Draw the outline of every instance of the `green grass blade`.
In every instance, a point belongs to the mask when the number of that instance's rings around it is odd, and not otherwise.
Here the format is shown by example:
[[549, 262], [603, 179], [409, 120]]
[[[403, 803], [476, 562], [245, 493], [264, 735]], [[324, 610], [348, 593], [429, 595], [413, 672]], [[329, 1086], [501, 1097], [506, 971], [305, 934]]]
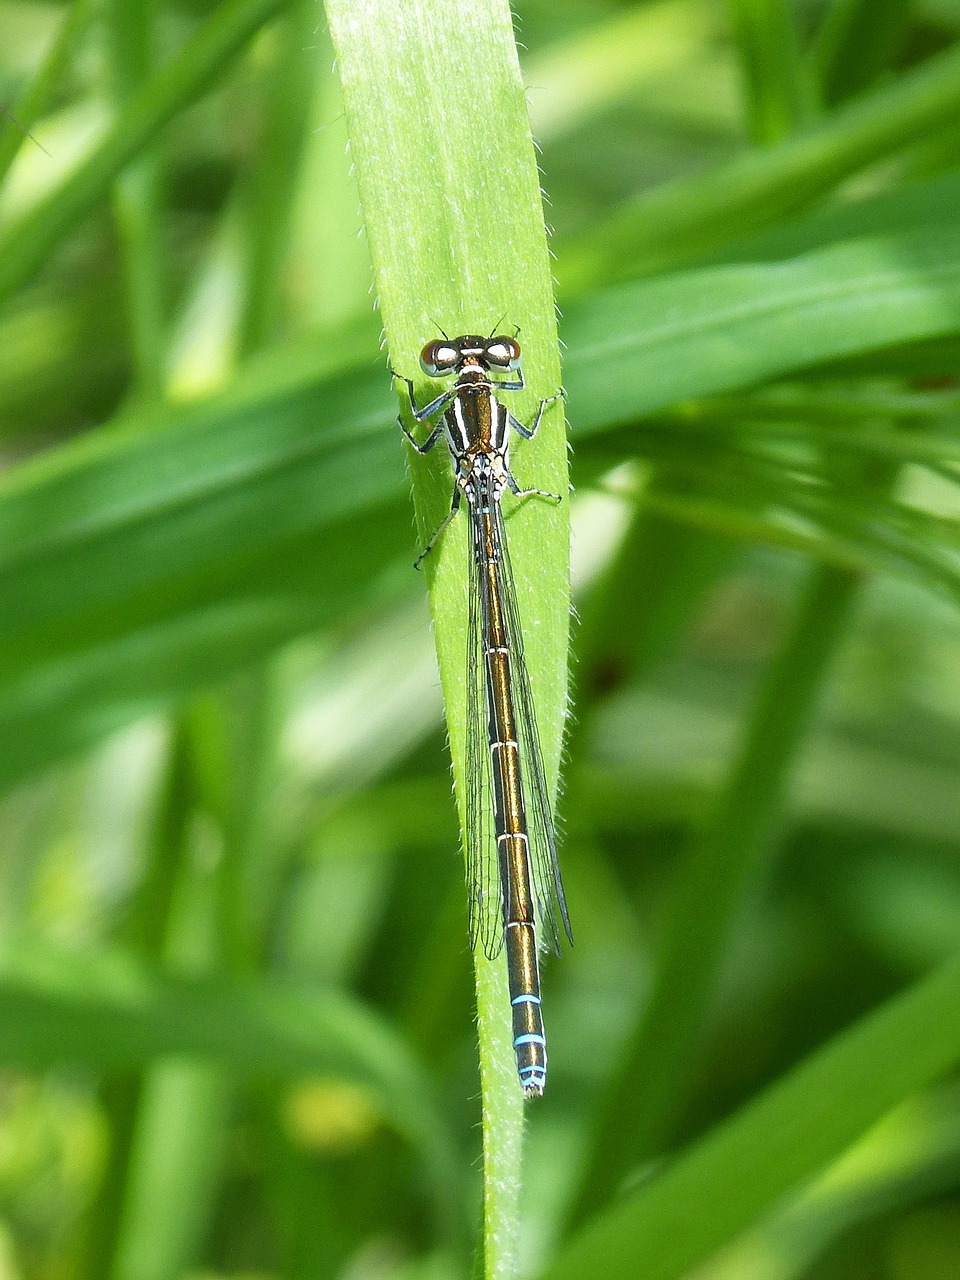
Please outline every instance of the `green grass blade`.
[[910, 4], [902, 0], [833, 0], [818, 32], [814, 53], [814, 65], [822, 86], [822, 95], [825, 103], [832, 104], [861, 92], [891, 68], [904, 41], [909, 21]]
[[[400, 452], [381, 373], [370, 365], [336, 373], [335, 353], [319, 348], [300, 358], [281, 353], [251, 370], [239, 392], [191, 409], [145, 414], [10, 472], [0, 484], [0, 603], [7, 621], [0, 645], [0, 777], [5, 783], [84, 745], [141, 714], [220, 678], [291, 637], [366, 601], [409, 543], [403, 510]], [[748, 387], [837, 357], [960, 330], [960, 235], [923, 228], [833, 244], [785, 262], [711, 268], [600, 293], [567, 311], [566, 381], [576, 433], [585, 439], [682, 401]], [[442, 549], [435, 587], [443, 596], [446, 681], [461, 718], [453, 740], [462, 744], [462, 649], [455, 643], [462, 610], [462, 542]], [[528, 558], [543, 520], [552, 532], [553, 511], [530, 510], [510, 521], [526, 607], [555, 579], [538, 580]], [[536, 657], [547, 742], [558, 739], [562, 664], [555, 648]], [[418, 483], [429, 488], [426, 528], [449, 503], [450, 472], [440, 459], [438, 474], [417, 468]], [[538, 473], [539, 450], [517, 450], [517, 470], [523, 479], [551, 486], [551, 474]], [[343, 536], [357, 551], [350, 574], [324, 549]], [[876, 453], [889, 453], [894, 442], [879, 441]]]
[[111, 1280], [177, 1280], [194, 1264], [211, 1224], [229, 1130], [231, 1091], [219, 1068], [203, 1063], [172, 1061], [160, 1063], [148, 1074], [140, 1100], [134, 1162], [128, 1184], [118, 1248], [109, 1275]]
[[806, 206], [855, 171], [951, 125], [960, 115], [960, 48], [954, 46], [896, 82], [850, 104], [820, 125], [772, 150], [751, 151], [707, 173], [670, 183], [636, 198], [577, 243], [567, 245], [556, 267], [561, 296], [582, 292], [598, 283], [668, 269], [709, 252]]
[[61, 240], [99, 202], [122, 169], [152, 142], [164, 125], [209, 88], [245, 44], [282, 6], [285, 0], [228, 0], [217, 8], [180, 51], [144, 85], [91, 156], [50, 196], [0, 233], [0, 302], [29, 280]]
[[644, 5], [608, 10], [604, 19], [524, 56], [523, 64], [534, 134], [541, 145], [574, 130], [619, 104], [644, 93], [656, 93], [658, 86], [722, 43], [726, 23], [722, 7], [711, 0], [658, 0]]
[[[105, 733], [161, 702], [212, 682], [291, 637], [352, 610], [382, 578], [406, 522], [398, 508], [383, 510], [400, 493], [401, 475], [382, 466], [390, 419], [378, 377], [365, 397], [359, 380], [333, 380], [320, 400], [308, 385], [290, 395], [274, 392], [265, 401], [222, 400], [213, 420], [207, 408], [137, 417], [131, 432], [97, 437], [21, 471], [7, 495], [2, 582], [20, 623], [4, 636], [0, 681], [9, 679], [0, 770], [9, 778]], [[327, 554], [323, 531], [359, 547], [351, 570]], [[362, 538], [352, 524], [373, 510], [380, 517]]]
[[918, 231], [923, 225], [934, 229], [951, 224], [960, 194], [960, 172], [948, 171], [926, 180], [890, 190], [868, 199], [833, 203], [794, 220], [737, 240], [723, 249], [722, 261], [726, 263], [774, 260], [797, 256], [826, 246], [831, 242], [891, 234], [896, 235], [910, 228]]
[[[187, 836], [194, 811], [194, 773], [190, 745], [181, 724], [171, 734], [168, 759], [162, 774], [141, 880], [121, 931], [121, 940], [131, 953], [150, 963], [160, 963], [170, 926], [177, 885], [181, 883], [188, 854]], [[89, 1210], [79, 1275], [90, 1280], [112, 1275], [119, 1242], [125, 1233], [125, 1215], [131, 1202], [131, 1174], [138, 1158], [137, 1131], [144, 1104], [144, 1073], [130, 1071], [109, 1075], [100, 1084], [99, 1097], [111, 1138], [95, 1201]], [[214, 1073], [206, 1066], [194, 1068], [208, 1076]]]
[[806, 732], [838, 642], [844, 633], [861, 576], [835, 568], [819, 567], [805, 592], [791, 631], [767, 671], [753, 707], [738, 756], [705, 831], [693, 840], [678, 869], [660, 944], [652, 989], [624, 1056], [615, 1084], [605, 1099], [603, 1122], [595, 1138], [577, 1216], [584, 1219], [610, 1197], [630, 1169], [658, 1155], [669, 1145], [677, 1114], [685, 1103], [696, 1060], [695, 1049], [740, 902], [771, 846], [781, 815], [787, 781]]
[[883, 1214], [909, 1215], [923, 1199], [950, 1195], [956, 1180], [953, 1172], [960, 1157], [960, 1110], [955, 1085], [948, 1083], [896, 1108], [810, 1185], [739, 1238], [703, 1269], [702, 1280], [741, 1280], [748, 1275], [754, 1280], [800, 1280], [833, 1246], [863, 1230]]
[[544, 1274], [544, 1280], [590, 1280], [621, 1273], [628, 1260], [632, 1271], [648, 1280], [678, 1280], [805, 1179], [818, 1172], [899, 1103], [942, 1076], [960, 1060], [960, 961], [953, 960], [840, 1035], [676, 1160], [669, 1169], [583, 1230]]
[[570, 352], [565, 365], [571, 417], [578, 433], [588, 432], [629, 407], [633, 415], [649, 413], [690, 396], [724, 391], [728, 376], [741, 387], [862, 350], [916, 340], [929, 335], [955, 333], [960, 325], [960, 235], [952, 225], [843, 241], [784, 262], [710, 268], [607, 290], [566, 311], [565, 336]]
[[[97, 0], [74, 0], [63, 16], [60, 28], [32, 84], [15, 106], [13, 113], [18, 123], [28, 131], [42, 115], [62, 82], [84, 32], [94, 15]], [[14, 126], [0, 131], [0, 184], [4, 180], [19, 150], [25, 139]]]
[[[430, 16], [401, 0], [359, 8], [348, 0], [327, 2], [379, 303], [392, 366], [414, 379], [421, 404], [438, 393], [418, 371], [418, 350], [441, 330], [452, 334], [520, 328], [528, 390], [510, 403], [521, 420], [530, 420], [539, 398], [553, 394], [561, 385], [555, 311], [538, 176], [509, 8], [502, 0], [430, 9]], [[512, 556], [548, 777], [555, 788], [567, 694], [569, 567], [567, 502], [555, 509], [530, 501], [509, 518]], [[486, 1178], [486, 1275], [513, 1275], [522, 1109], [509, 1043], [508, 1006], [502, 959], [494, 965], [477, 956]], [[454, 523], [426, 565], [461, 819], [466, 815], [466, 532], [463, 520]], [[519, 445], [514, 464], [520, 483], [565, 495], [568, 487], [562, 410], [553, 407], [534, 446]], [[414, 495], [423, 542], [449, 511], [452, 483], [450, 465], [439, 448], [431, 459], [413, 461]]]
[[798, 550], [839, 567], [915, 577], [955, 602], [960, 586], [955, 549], [960, 531], [955, 521], [946, 522], [888, 501], [865, 502], [862, 495], [838, 501], [837, 495], [811, 497], [809, 480], [794, 480], [780, 463], [737, 469], [734, 455], [675, 468], [674, 493], [664, 488], [652, 491], [648, 499], [654, 507], [692, 526], [766, 545]]
[[81, 1063], [97, 1071], [143, 1065], [162, 1057], [180, 1056], [211, 1060], [238, 1077], [339, 1074], [371, 1090], [391, 1123], [411, 1142], [425, 1164], [438, 1212], [455, 1213], [460, 1181], [446, 1126], [424, 1073], [392, 1030], [353, 1000], [337, 992], [304, 992], [274, 983], [166, 976], [119, 953], [87, 955], [32, 946], [7, 953], [0, 962], [0, 1057], [6, 1065], [38, 1070], [65, 1063]]
[[239, 326], [238, 344], [241, 355], [257, 350], [275, 336], [281, 312], [284, 256], [287, 250], [296, 181], [309, 125], [310, 96], [313, 85], [315, 51], [313, 45], [318, 13], [314, 0], [292, 0], [280, 26], [280, 36], [271, 75], [260, 162], [252, 180], [247, 206], [244, 304]]
[[[152, 401], [162, 396], [164, 378], [166, 275], [162, 246], [160, 195], [161, 189], [159, 156], [154, 152], [141, 155], [118, 176], [114, 188], [114, 209], [122, 252], [127, 298], [127, 311], [136, 378], [135, 394]], [[152, 70], [155, 16], [154, 5], [143, 0], [111, 0], [106, 12], [112, 90], [118, 113], [130, 101]]]
[[794, 13], [785, 0], [730, 0], [728, 5], [739, 52], [752, 136], [756, 142], [767, 145], [779, 142], [811, 119], [814, 112], [814, 94], [801, 57]]
[[[847, 454], [876, 459], [882, 457], [924, 465], [951, 479], [955, 479], [950, 467], [960, 460], [960, 438], [952, 428], [957, 416], [942, 419], [938, 429], [915, 432], [894, 427], [859, 427], [854, 417], [842, 426], [836, 421], [803, 419], [801, 409], [786, 410], [784, 418], [761, 417], [762, 398], [745, 396], [736, 403], [718, 405], [716, 401], [695, 402], [661, 418], [645, 421], [638, 434], [643, 456], [656, 456], [661, 451], [676, 455], [685, 435], [689, 449], [696, 449], [699, 443], [707, 440], [712, 449], [725, 436], [735, 444], [750, 445], [792, 441], [818, 445], [834, 454]], [[896, 403], [897, 397], [863, 396], [860, 411], [865, 418], [891, 417], [890, 408], [879, 407], [885, 398]], [[811, 412], [815, 412], [815, 398], [811, 398]], [[877, 406], [871, 415], [871, 398]], [[852, 411], [857, 398], [851, 398], [850, 407]], [[907, 409], [906, 421], [913, 416]]]

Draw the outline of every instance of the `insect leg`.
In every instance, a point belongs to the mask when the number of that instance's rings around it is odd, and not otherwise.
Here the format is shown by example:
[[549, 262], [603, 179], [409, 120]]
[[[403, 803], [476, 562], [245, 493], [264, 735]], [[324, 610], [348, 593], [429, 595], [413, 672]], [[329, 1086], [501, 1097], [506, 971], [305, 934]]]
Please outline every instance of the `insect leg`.
[[448, 390], [424, 407], [418, 408], [416, 402], [413, 381], [399, 374], [391, 369], [391, 375], [406, 384], [413, 417], [417, 422], [421, 422], [430, 417], [454, 397], [456, 393], [454, 390]]
[[536, 416], [531, 426], [527, 427], [511, 414], [507, 415], [511, 427], [518, 431], [520, 435], [527, 439], [532, 439], [538, 431], [542, 417], [547, 407], [559, 400], [565, 399], [565, 393], [561, 391], [552, 396], [541, 400]]
[[460, 507], [462, 492], [458, 484], [454, 490], [451, 506], [451, 510], [436, 530], [415, 562], [414, 567], [418, 569], [424, 559], [429, 553], [458, 511]]
[[522, 369], [516, 369], [517, 379], [514, 381], [502, 381], [494, 383], [497, 389], [510, 390], [520, 390], [524, 389], [525, 385]]
[[532, 496], [541, 497], [559, 503], [562, 499], [561, 495], [557, 494], [537, 488], [520, 489], [512, 473], [508, 472], [506, 477], [508, 486], [513, 494], [518, 498], [523, 499]]
[[418, 443], [404, 422], [402, 416], [398, 415], [397, 422], [406, 438], [413, 448], [421, 455], [425, 455], [431, 451], [436, 444], [443, 431], [443, 420], [438, 424], [422, 444]]

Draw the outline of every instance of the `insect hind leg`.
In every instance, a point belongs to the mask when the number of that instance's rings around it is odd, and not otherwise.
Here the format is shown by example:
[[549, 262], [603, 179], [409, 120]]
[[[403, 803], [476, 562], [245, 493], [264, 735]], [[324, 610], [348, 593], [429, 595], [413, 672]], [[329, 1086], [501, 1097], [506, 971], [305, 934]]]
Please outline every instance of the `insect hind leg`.
[[512, 474], [507, 472], [507, 485], [514, 496], [522, 500], [531, 497], [538, 497], [552, 501], [556, 504], [562, 501], [562, 495], [536, 488], [521, 489]]
[[454, 491], [450, 511], [435, 531], [413, 565], [415, 569], [419, 569], [422, 562], [433, 548], [460, 508], [462, 492], [458, 484]]

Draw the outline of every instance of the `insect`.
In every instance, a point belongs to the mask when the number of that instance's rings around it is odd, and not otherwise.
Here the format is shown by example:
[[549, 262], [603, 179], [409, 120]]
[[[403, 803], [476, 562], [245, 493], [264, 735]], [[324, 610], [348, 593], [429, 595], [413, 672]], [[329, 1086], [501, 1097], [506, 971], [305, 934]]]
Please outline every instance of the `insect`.
[[[405, 377], [413, 418], [418, 424], [441, 415], [421, 444], [399, 418], [404, 434], [417, 453], [427, 455], [444, 435], [457, 475], [450, 512], [421, 552], [417, 566], [432, 549], [466, 498], [470, 529], [467, 677], [469, 712], [467, 739], [468, 794], [465, 836], [471, 948], [481, 941], [486, 955], [494, 960], [505, 946], [517, 1069], [525, 1097], [543, 1095], [547, 1062], [539, 976], [539, 943], [559, 954], [562, 931], [573, 942], [556, 849], [556, 835], [529, 678], [501, 503], [507, 488], [517, 498], [537, 497], [558, 502], [561, 496], [538, 489], [521, 489], [511, 473], [509, 455], [511, 430], [532, 441], [548, 406], [562, 397], [562, 392], [542, 400], [530, 427], [523, 425], [497, 398], [500, 392], [521, 390], [520, 346], [515, 337], [467, 335], [428, 342], [419, 357], [424, 372], [433, 379], [456, 375], [452, 387], [421, 408], [417, 406], [413, 384]], [[514, 379], [495, 380], [493, 372], [515, 373]]]

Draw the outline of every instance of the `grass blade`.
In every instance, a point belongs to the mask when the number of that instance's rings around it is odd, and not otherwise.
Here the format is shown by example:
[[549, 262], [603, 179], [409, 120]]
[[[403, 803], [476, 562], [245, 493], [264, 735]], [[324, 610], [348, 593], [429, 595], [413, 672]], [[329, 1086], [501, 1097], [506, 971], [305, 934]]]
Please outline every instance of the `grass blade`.
[[165, 976], [120, 954], [89, 956], [33, 946], [8, 952], [0, 964], [0, 1056], [6, 1065], [39, 1069], [77, 1061], [98, 1070], [144, 1065], [160, 1057], [185, 1056], [218, 1062], [237, 1078], [267, 1073], [280, 1076], [338, 1073], [371, 1089], [391, 1121], [417, 1148], [429, 1173], [438, 1212], [453, 1213], [459, 1181], [444, 1122], [423, 1073], [391, 1030], [350, 998], [334, 992], [306, 994], [274, 983]]
[[739, 902], [770, 847], [780, 818], [789, 773], [802, 743], [838, 641], [844, 632], [861, 576], [838, 568], [817, 568], [801, 602], [791, 632], [766, 673], [728, 782], [705, 832], [693, 841], [678, 870], [660, 945], [653, 987], [614, 1086], [606, 1098], [603, 1121], [595, 1141], [577, 1217], [582, 1219], [608, 1199], [630, 1168], [660, 1154], [669, 1140], [677, 1112], [682, 1108], [696, 1059], [695, 1047]]
[[678, 1280], [802, 1181], [836, 1157], [896, 1105], [939, 1078], [960, 1060], [960, 960], [954, 959], [844, 1032], [697, 1144], [640, 1191], [601, 1216], [576, 1237], [544, 1275], [544, 1280], [590, 1280], [619, 1273], [627, 1257], [634, 1271], [649, 1280]]
[[28, 281], [66, 234], [100, 201], [123, 168], [147, 147], [169, 121], [204, 92], [229, 65], [239, 49], [280, 10], [285, 0], [229, 0], [217, 8], [177, 55], [144, 85], [91, 156], [49, 197], [0, 233], [0, 303]]
[[[16, 105], [13, 113], [18, 123], [28, 131], [42, 115], [62, 80], [86, 28], [93, 16], [96, 8], [96, 0], [74, 0], [65, 13], [59, 30], [32, 84]], [[25, 138], [15, 129], [0, 130], [0, 184], [4, 180]]]
[[954, 46], [896, 82], [841, 109], [824, 123], [770, 151], [752, 151], [708, 173], [667, 184], [638, 197], [566, 251], [558, 263], [558, 281], [562, 294], [580, 293], [599, 282], [670, 269], [804, 208], [850, 174], [951, 124], [960, 113], [960, 48]]
[[[437, 395], [417, 372], [419, 349], [439, 330], [455, 335], [520, 326], [528, 391], [516, 398], [514, 411], [522, 420], [531, 417], [538, 398], [556, 392], [560, 378], [554, 303], [539, 183], [509, 8], [502, 0], [430, 9], [429, 16], [401, 0], [358, 5], [351, 0], [327, 0], [378, 297], [393, 368], [415, 380], [421, 404]], [[555, 509], [529, 502], [510, 519], [511, 547], [548, 776], [555, 791], [567, 690], [569, 603], [569, 534], [566, 502]], [[522, 1111], [510, 1040], [504, 965], [476, 957], [484, 1121], [485, 1177], [485, 1275], [514, 1275]], [[466, 558], [464, 521], [454, 522], [426, 565], [461, 820], [466, 819]], [[568, 488], [562, 411], [554, 407], [534, 446], [517, 449], [516, 471], [522, 482], [564, 495]], [[413, 461], [414, 496], [423, 544], [450, 509], [451, 469], [439, 448], [431, 459]]]
[[[10, 472], [0, 485], [0, 601], [7, 622], [0, 650], [0, 779], [6, 782], [230, 671], [323, 620], [368, 600], [404, 543], [399, 451], [382, 374], [321, 347], [300, 355], [279, 353], [250, 371], [239, 390], [195, 408], [145, 415]], [[566, 380], [576, 433], [592, 437], [687, 399], [740, 390], [833, 358], [960, 330], [960, 237], [949, 227], [933, 233], [924, 219], [921, 227], [834, 243], [784, 262], [716, 267], [605, 291], [568, 309]], [[559, 562], [567, 543], [552, 511], [521, 511], [511, 524], [523, 606], [551, 601], [535, 632], [543, 651], [530, 650], [547, 743], [560, 740], [566, 630]], [[455, 752], [462, 752], [463, 652], [458, 622], [463, 617], [462, 532], [455, 521], [432, 580]], [[437, 470], [417, 465], [423, 528], [433, 528], [448, 508], [451, 481], [447, 464], [439, 458]], [[544, 472], [540, 443], [517, 451], [517, 472], [524, 480], [559, 489], [551, 439]], [[358, 550], [351, 575], [323, 550], [341, 536]], [[541, 521], [557, 541], [553, 560], [539, 556]]]

